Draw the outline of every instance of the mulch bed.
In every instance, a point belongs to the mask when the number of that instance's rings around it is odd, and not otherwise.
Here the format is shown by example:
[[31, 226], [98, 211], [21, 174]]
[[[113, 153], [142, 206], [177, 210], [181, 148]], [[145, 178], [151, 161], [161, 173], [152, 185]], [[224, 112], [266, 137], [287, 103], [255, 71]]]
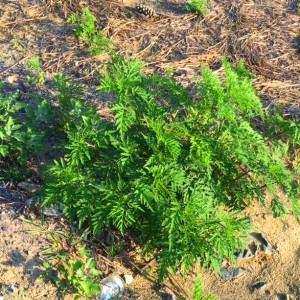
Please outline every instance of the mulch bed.
[[[134, 8], [117, 1], [94, 0], [89, 3], [90, 10], [98, 18], [97, 27], [113, 40], [113, 46], [122, 56], [136, 57], [145, 62], [145, 72], [155, 71], [164, 72], [169, 69], [174, 70], [173, 76], [184, 85], [188, 85], [199, 72], [199, 65], [203, 64], [214, 69], [216, 73], [222, 73], [221, 60], [223, 56], [235, 64], [242, 58], [247, 68], [255, 74], [255, 85], [266, 104], [282, 104], [289, 107], [289, 114], [299, 114], [300, 82], [300, 38], [299, 1], [274, 1], [252, 0], [218, 1], [210, 2], [210, 11], [205, 18], [193, 14], [171, 13], [149, 18], [139, 14]], [[83, 82], [95, 82], [95, 69], [100, 69], [109, 58], [104, 54], [92, 58], [88, 57], [84, 48], [72, 34], [72, 28], [63, 21], [72, 12], [80, 12], [85, 1], [73, 0], [64, 1], [54, 0], [44, 0], [34, 4], [29, 1], [23, 7], [15, 1], [15, 11], [1, 16], [0, 32], [5, 36], [2, 42], [10, 38], [6, 33], [13, 30], [14, 34], [21, 30], [32, 33], [32, 28], [44, 30], [44, 34], [37, 34], [38, 53], [43, 64], [43, 69], [49, 73], [66, 71]], [[12, 69], [3, 72], [9, 73]], [[177, 5], [182, 5], [179, 0]]]

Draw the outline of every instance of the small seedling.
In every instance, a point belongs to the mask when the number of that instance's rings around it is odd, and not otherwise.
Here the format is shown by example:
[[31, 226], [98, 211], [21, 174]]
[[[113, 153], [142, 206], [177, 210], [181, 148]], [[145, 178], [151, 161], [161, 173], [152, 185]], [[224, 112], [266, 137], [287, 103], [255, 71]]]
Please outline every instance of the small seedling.
[[40, 57], [34, 56], [32, 57], [31, 57], [26, 61], [25, 68], [33, 73], [33, 75], [29, 76], [27, 76], [27, 79], [30, 84], [34, 84], [34, 85], [38, 84], [40, 85], [44, 83], [45, 79], [45, 75], [42, 69], [39, 58]]
[[23, 52], [25, 51], [25, 47], [22, 41], [18, 38], [14, 38], [10, 40], [10, 42], [18, 51]]
[[96, 19], [94, 15], [89, 11], [88, 6], [82, 9], [82, 15], [80, 16], [74, 12], [68, 19], [68, 22], [75, 25], [73, 30], [75, 35], [83, 40], [88, 46], [88, 51], [91, 56], [97, 55], [105, 51], [111, 49], [109, 48], [110, 40], [104, 37], [102, 31], [96, 30], [95, 25]]
[[91, 251], [88, 250], [82, 245], [81, 240], [73, 235], [68, 234], [62, 231], [56, 231], [55, 233], [48, 231], [44, 231], [50, 240], [51, 245], [42, 251], [43, 257], [40, 261], [45, 270], [42, 274], [42, 278], [45, 280], [52, 280], [56, 285], [62, 289], [63, 293], [73, 293], [75, 299], [81, 298], [79, 296], [88, 297], [101, 293], [98, 276], [102, 273], [95, 268], [95, 262], [93, 257], [91, 257]]
[[42, 68], [40, 64], [39, 57], [35, 56], [28, 58], [27, 62], [26, 60], [26, 66], [25, 64], [26, 69], [31, 70], [42, 71]]
[[203, 17], [206, 15], [209, 9], [207, 2], [207, 0], [188, 0], [188, 1], [185, 6], [185, 7], [187, 11], [195, 13], [200, 15]]

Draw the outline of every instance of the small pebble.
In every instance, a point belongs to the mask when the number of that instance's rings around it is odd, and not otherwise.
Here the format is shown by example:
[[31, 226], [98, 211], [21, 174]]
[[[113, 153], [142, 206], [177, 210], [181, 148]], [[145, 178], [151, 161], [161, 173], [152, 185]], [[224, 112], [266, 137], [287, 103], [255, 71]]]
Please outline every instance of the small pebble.
[[63, 215], [63, 207], [58, 206], [54, 205], [50, 206], [47, 206], [43, 208], [43, 213], [45, 216], [52, 217], [59, 217]]
[[252, 288], [253, 290], [258, 289], [262, 289], [260, 288], [266, 287], [267, 283], [265, 282], [258, 282], [254, 284], [253, 283]]
[[290, 300], [290, 298], [288, 294], [282, 293], [278, 293], [276, 297], [276, 300]]
[[7, 83], [13, 84], [17, 79], [19, 77], [15, 74], [16, 75], [7, 76], [6, 79], [5, 77], [3, 81]]
[[16, 285], [12, 284], [8, 286], [7, 289], [9, 292], [13, 292], [15, 290], [15, 286]]
[[24, 270], [24, 274], [26, 274], [33, 275], [34, 271], [31, 269], [32, 270], [27, 269], [29, 270]]
[[2, 225], [0, 228], [1, 231], [7, 231], [8, 230], [8, 226], [6, 225]]
[[18, 184], [18, 187], [30, 193], [34, 193], [40, 190], [41, 190], [41, 186], [39, 185], [30, 183], [23, 181]]
[[160, 294], [161, 298], [161, 299], [166, 300], [175, 300], [175, 298], [172, 294], [166, 293], [162, 293]]
[[223, 280], [228, 280], [232, 279], [236, 277], [242, 273], [242, 270], [240, 268], [236, 267], [230, 267], [226, 268], [220, 270], [220, 275]]
[[124, 279], [126, 284], [128, 285], [132, 283], [133, 280], [133, 276], [131, 275], [124, 275]]

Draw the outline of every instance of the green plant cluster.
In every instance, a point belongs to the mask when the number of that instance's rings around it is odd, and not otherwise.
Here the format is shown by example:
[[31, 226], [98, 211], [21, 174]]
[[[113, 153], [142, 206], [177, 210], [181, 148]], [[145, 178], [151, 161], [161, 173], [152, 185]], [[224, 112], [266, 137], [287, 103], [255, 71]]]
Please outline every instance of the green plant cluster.
[[88, 7], [82, 8], [82, 13], [80, 16], [76, 13], [72, 13], [70, 17], [68, 18], [68, 22], [75, 25], [73, 30], [75, 35], [83, 40], [88, 46], [88, 51], [91, 56], [97, 55], [105, 51], [109, 50], [110, 39], [104, 37], [103, 32], [99, 30], [96, 30], [95, 25], [96, 19], [94, 15], [90, 12]]
[[162, 279], [169, 267], [174, 270], [180, 265], [185, 271], [197, 261], [202, 265], [209, 265], [217, 271], [224, 256], [235, 261], [234, 251], [241, 247], [250, 227], [249, 220], [239, 215], [239, 211], [255, 199], [263, 204], [267, 191], [273, 195], [271, 206], [273, 214], [280, 217], [289, 209], [280, 201], [277, 192], [281, 190], [287, 193], [291, 210], [295, 215], [299, 214], [299, 189], [294, 178], [294, 171], [288, 168], [286, 160], [289, 150], [294, 145], [299, 144], [299, 124], [282, 119], [278, 113], [265, 115], [252, 84], [252, 79], [242, 62], [235, 68], [224, 59], [225, 76], [223, 82], [209, 69], [201, 66], [202, 80], [196, 81], [198, 96], [193, 98], [189, 91], [170, 78], [155, 73], [146, 75], [142, 71], [142, 63], [137, 60], [125, 60], [115, 54], [100, 81], [99, 90], [113, 92], [117, 101], [110, 107], [115, 120], [101, 119], [95, 110], [87, 116], [83, 113], [72, 126], [66, 126], [67, 141], [65, 147], [65, 156], [55, 163], [47, 172], [44, 205], [54, 202], [64, 203], [67, 217], [78, 219], [80, 226], [90, 226], [95, 235], [105, 227], [116, 227], [124, 236], [128, 230], [133, 233], [139, 245], [155, 252], [159, 263], [159, 274]]
[[[49, 146], [63, 153], [64, 145], [67, 139], [66, 131], [68, 127], [72, 128], [81, 121], [83, 116], [90, 118], [94, 113], [95, 109], [88, 100], [83, 98], [83, 88], [77, 83], [67, 79], [65, 75], [61, 74], [56, 74], [53, 79], [51, 86], [53, 93], [52, 98], [45, 95], [42, 96], [35, 92], [30, 93], [30, 105], [24, 101], [19, 101], [20, 93], [7, 93], [0, 90], [0, 178], [19, 180], [24, 179], [29, 176], [31, 172], [30, 167], [34, 165], [34, 160], [47, 149], [49, 139], [55, 140], [55, 146]], [[37, 83], [30, 80], [30, 83], [35, 85]], [[33, 62], [38, 62], [38, 60], [33, 60]]]
[[[82, 296], [88, 298], [98, 294], [101, 292], [99, 280], [100, 271], [95, 268], [95, 261], [91, 254], [91, 252], [81, 245], [80, 241], [73, 236], [69, 235], [62, 231], [57, 231], [53, 233], [49, 231], [45, 231], [51, 241], [51, 245], [42, 251], [43, 257], [40, 261], [45, 270], [42, 275], [43, 279], [54, 281], [56, 285], [62, 289], [63, 293], [68, 292], [76, 292], [74, 295], [74, 299], [78, 299]], [[31, 233], [38, 233], [42, 231], [33, 230]], [[53, 274], [56, 270], [59, 274]], [[67, 250], [64, 245], [68, 245]]]
[[89, 107], [92, 106], [87, 99], [84, 99], [83, 94], [83, 89], [81, 85], [74, 81], [67, 79], [64, 74], [56, 74], [53, 78], [52, 87], [54, 94], [54, 102], [48, 97], [41, 98], [37, 109], [37, 117], [39, 122], [43, 123], [48, 134], [55, 135], [60, 139], [64, 136], [68, 126], [73, 127], [82, 121], [82, 115], [91, 115], [93, 113]]
[[26, 165], [30, 160], [34, 151], [40, 149], [43, 133], [37, 130], [37, 124], [35, 120], [35, 114], [32, 108], [28, 104], [18, 101], [19, 93], [9, 94], [0, 91], [0, 177], [18, 177], [25, 175]]
[[25, 69], [26, 69], [32, 73], [31, 76], [27, 76], [27, 79], [29, 83], [35, 85], [39, 85], [44, 84], [45, 80], [45, 75], [42, 69], [39, 58], [38, 56], [33, 56], [29, 58], [28, 58], [25, 65]]
[[208, 13], [209, 9], [209, 7], [207, 3], [207, 0], [188, 0], [185, 6], [185, 8], [187, 11], [195, 13], [200, 15], [203, 17]]

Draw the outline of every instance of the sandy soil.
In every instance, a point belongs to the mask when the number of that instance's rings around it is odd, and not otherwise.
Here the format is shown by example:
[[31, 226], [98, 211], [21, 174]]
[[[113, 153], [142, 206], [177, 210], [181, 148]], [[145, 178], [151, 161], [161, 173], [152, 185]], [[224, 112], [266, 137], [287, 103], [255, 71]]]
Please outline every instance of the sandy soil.
[[[1, 184], [0, 195], [0, 254], [0, 294], [6, 295], [5, 299], [58, 299], [57, 289], [50, 283], [43, 282], [39, 276], [41, 273], [41, 267], [39, 262], [40, 252], [50, 242], [44, 234], [29, 234], [27, 230], [40, 229], [35, 226], [22, 221], [25, 217], [33, 220], [37, 219], [36, 215], [28, 210], [25, 205], [28, 195], [24, 192], [12, 188], [7, 185]], [[9, 288], [12, 292], [8, 293]]]
[[[239, 265], [243, 270], [242, 275], [228, 282], [219, 279], [217, 275], [207, 272], [203, 272], [203, 278], [206, 291], [212, 292], [219, 296], [219, 299], [225, 300], [230, 299], [271, 299], [292, 299], [300, 299], [300, 274], [299, 263], [300, 237], [299, 233], [300, 227], [300, 223], [290, 214], [283, 219], [277, 218], [275, 220], [268, 210], [260, 205], [254, 204], [246, 210], [246, 214], [251, 218], [255, 231], [263, 233], [274, 247], [272, 256], [264, 255], [259, 255], [251, 259], [243, 259], [239, 261]], [[255, 284], [262, 282], [266, 284], [261, 288], [255, 288]]]

